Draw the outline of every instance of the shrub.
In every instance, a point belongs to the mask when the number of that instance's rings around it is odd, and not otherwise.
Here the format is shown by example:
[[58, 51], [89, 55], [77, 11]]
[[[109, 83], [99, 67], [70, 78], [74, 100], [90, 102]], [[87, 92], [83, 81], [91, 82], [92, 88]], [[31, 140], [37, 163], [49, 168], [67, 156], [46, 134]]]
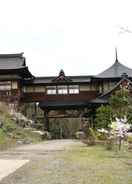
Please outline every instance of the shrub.
[[97, 109], [96, 112], [96, 119], [95, 117], [96, 127], [99, 128], [108, 128], [110, 123], [111, 123], [112, 112], [111, 107], [107, 105], [108, 106], [103, 106], [103, 105]]
[[106, 149], [108, 150], [112, 150], [114, 147], [114, 141], [115, 143], [114, 137], [111, 136], [107, 138], [106, 145]]
[[127, 141], [129, 144], [132, 144], [132, 136], [128, 136]]
[[17, 126], [14, 121], [13, 121], [9, 119], [5, 119], [5, 122], [3, 124], [3, 130], [6, 132], [12, 132], [12, 131], [16, 130]]
[[6, 141], [6, 137], [4, 132], [1, 128], [0, 131], [0, 144], [2, 144]]
[[95, 130], [91, 128], [90, 127], [87, 131], [87, 133], [86, 138], [82, 139], [82, 142], [88, 145], [92, 145], [91, 146], [96, 144], [97, 137], [96, 134]]
[[98, 140], [104, 141], [107, 140], [107, 135], [103, 133], [99, 133], [97, 136]]

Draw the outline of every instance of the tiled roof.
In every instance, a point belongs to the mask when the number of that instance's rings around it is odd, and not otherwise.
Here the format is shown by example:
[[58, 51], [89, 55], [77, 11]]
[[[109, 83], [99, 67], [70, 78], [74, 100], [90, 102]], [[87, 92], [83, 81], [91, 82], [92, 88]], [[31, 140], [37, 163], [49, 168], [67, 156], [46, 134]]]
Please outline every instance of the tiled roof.
[[21, 54], [0, 54], [0, 70], [16, 69], [24, 68], [26, 67], [25, 64], [25, 58], [23, 57], [23, 53], [19, 53]]
[[[71, 79], [71, 82], [70, 80], [68, 81], [63, 81], [59, 83], [87, 83], [91, 82], [91, 76], [68, 76], [69, 79]], [[53, 80], [57, 77], [55, 76], [51, 76], [53, 77], [36, 77], [32, 82], [32, 84], [53, 84], [53, 85], [58, 82]]]
[[124, 73], [128, 75], [128, 77], [132, 77], [132, 69], [129, 68], [122, 64], [117, 60], [116, 60], [114, 64], [110, 67], [101, 73], [96, 76], [96, 77], [103, 78], [120, 78], [122, 75]]

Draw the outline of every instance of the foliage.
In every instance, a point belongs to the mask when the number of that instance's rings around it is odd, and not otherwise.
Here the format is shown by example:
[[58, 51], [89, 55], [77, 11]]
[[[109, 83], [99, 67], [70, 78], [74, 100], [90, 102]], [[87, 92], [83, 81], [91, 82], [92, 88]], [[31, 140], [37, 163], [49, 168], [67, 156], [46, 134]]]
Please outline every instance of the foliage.
[[42, 140], [42, 136], [39, 134], [32, 131], [34, 130], [30, 129], [17, 128], [13, 133], [12, 131], [13, 135], [12, 133], [12, 138], [18, 140], [23, 140], [32, 142], [36, 143], [34, 142], [38, 142]]
[[111, 132], [110, 130], [111, 136], [112, 134], [114, 138], [116, 143], [118, 146], [119, 150], [121, 149], [122, 141], [126, 136], [127, 134], [128, 129], [130, 129], [130, 126], [127, 122], [126, 124], [127, 120], [124, 116], [124, 119], [120, 119], [116, 118], [116, 121], [111, 123]]
[[3, 130], [7, 133], [8, 131], [8, 133], [13, 131], [17, 129], [17, 125], [16, 124], [13, 120], [6, 118], [3, 124]]
[[109, 136], [106, 141], [106, 149], [109, 150], [113, 150], [114, 146], [114, 141], [115, 141], [113, 136]]
[[127, 138], [127, 142], [130, 144], [132, 144], [132, 136], [128, 136]]
[[3, 129], [0, 128], [0, 144], [2, 144], [6, 142], [6, 136], [3, 130]]
[[96, 143], [97, 138], [96, 131], [94, 129], [90, 128], [88, 128], [86, 138], [85, 136], [83, 140], [82, 138], [82, 142], [86, 144], [87, 145], [95, 145]]
[[132, 124], [132, 106], [129, 106], [126, 117], [127, 118], [127, 122], [130, 124]]
[[14, 119], [13, 115], [11, 115], [11, 110], [6, 104], [0, 103], [0, 150], [2, 149], [6, 149], [10, 147], [15, 145], [17, 141], [19, 141], [24, 140], [25, 144], [27, 142], [31, 143], [32, 142], [37, 142], [42, 140], [42, 136], [37, 133], [33, 132], [34, 131], [30, 128], [31, 129], [25, 129], [22, 127], [20, 125], [17, 121], [17, 120]]
[[109, 126], [111, 123], [111, 121], [115, 120], [116, 117], [120, 119], [126, 117], [128, 122], [132, 124], [132, 99], [127, 90], [123, 89], [116, 91], [109, 99], [109, 105], [105, 106], [103, 106], [103, 105], [96, 110], [96, 116], [95, 121], [97, 126], [95, 127], [100, 128], [109, 128]]
[[103, 141], [107, 140], [108, 136], [108, 131], [103, 128], [101, 129], [97, 129], [97, 134], [96, 132], [97, 136], [97, 139]]
[[96, 117], [95, 120], [97, 129], [98, 128], [108, 128], [110, 123], [111, 123], [112, 113], [111, 107], [107, 105], [107, 106], [102, 105], [102, 106], [97, 109], [96, 112]]
[[54, 119], [50, 119], [50, 132], [53, 139], [68, 138], [75, 138], [75, 135], [78, 130], [79, 130], [80, 126], [80, 119], [74, 118], [60, 118], [62, 119], [56, 118], [52, 118]]
[[122, 89], [117, 91], [116, 92], [116, 93], [110, 97], [109, 102], [109, 103], [111, 107], [112, 112], [114, 116], [115, 117], [120, 118], [124, 118], [125, 115], [127, 115], [127, 113], [129, 106], [130, 101], [129, 99], [129, 95], [127, 90]]

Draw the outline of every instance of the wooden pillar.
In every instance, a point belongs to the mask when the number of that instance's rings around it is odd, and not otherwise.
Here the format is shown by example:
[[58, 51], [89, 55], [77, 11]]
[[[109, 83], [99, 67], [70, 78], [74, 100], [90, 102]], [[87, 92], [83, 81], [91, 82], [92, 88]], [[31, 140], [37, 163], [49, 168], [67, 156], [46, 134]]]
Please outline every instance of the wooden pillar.
[[48, 112], [50, 111], [44, 110], [44, 129], [47, 131], [49, 131], [49, 123]]
[[84, 109], [80, 109], [80, 116], [79, 114], [80, 122], [80, 130], [83, 130], [84, 120], [83, 122], [84, 118], [83, 120]]
[[37, 112], [37, 105], [35, 101], [34, 106], [34, 113], [36, 116]]

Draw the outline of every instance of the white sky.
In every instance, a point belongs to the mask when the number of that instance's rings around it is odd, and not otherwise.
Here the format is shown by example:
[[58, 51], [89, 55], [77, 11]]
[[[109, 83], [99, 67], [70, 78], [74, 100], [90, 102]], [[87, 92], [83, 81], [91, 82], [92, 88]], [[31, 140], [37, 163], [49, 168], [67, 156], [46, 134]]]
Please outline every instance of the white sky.
[[93, 75], [99, 73], [115, 62], [115, 47], [118, 47], [118, 53], [119, 61], [132, 68], [132, 32], [120, 30], [120, 26], [132, 31], [132, 9], [131, 0], [0, 0], [0, 53], [9, 53], [24, 52], [24, 56], [26, 57], [29, 68], [32, 73], [37, 76], [58, 75], [60, 69], [64, 69], [66, 75]]

